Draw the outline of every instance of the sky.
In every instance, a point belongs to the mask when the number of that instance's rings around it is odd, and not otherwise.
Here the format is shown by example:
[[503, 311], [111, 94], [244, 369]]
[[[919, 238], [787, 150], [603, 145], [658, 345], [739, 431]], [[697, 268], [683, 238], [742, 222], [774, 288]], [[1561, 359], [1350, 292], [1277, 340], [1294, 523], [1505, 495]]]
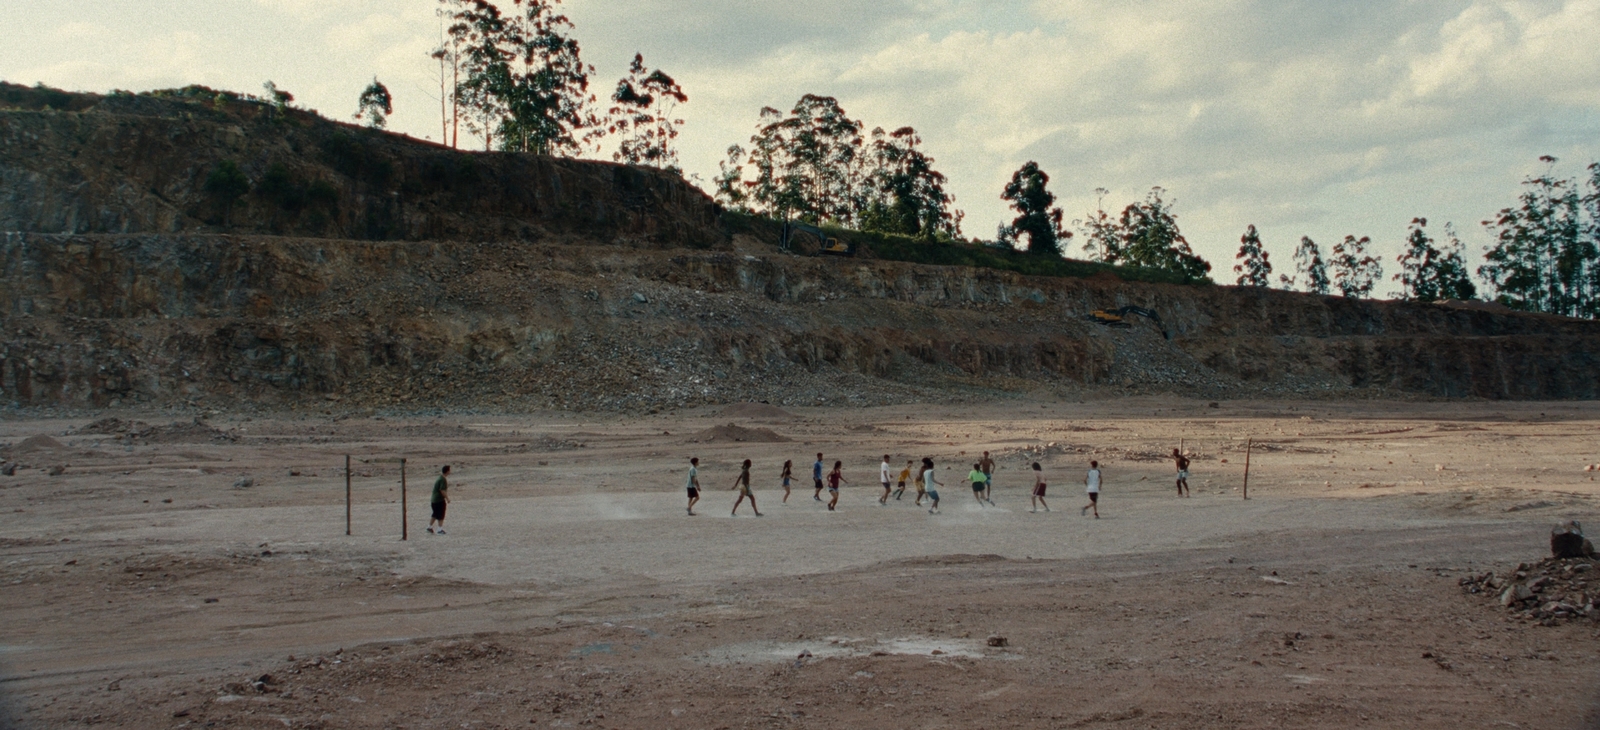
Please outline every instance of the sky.
[[[1280, 273], [1303, 235], [1328, 248], [1346, 235], [1371, 236], [1391, 275], [1410, 220], [1424, 216], [1436, 235], [1451, 221], [1475, 257], [1492, 239], [1479, 223], [1515, 202], [1522, 179], [1546, 170], [1539, 156], [1555, 156], [1557, 175], [1576, 178], [1600, 152], [1600, 0], [693, 0], [567, 0], [563, 6], [603, 91], [623, 75], [635, 52], [678, 79], [689, 95], [679, 153], [686, 172], [711, 179], [730, 144], [749, 142], [762, 107], [790, 108], [806, 92], [832, 96], [867, 128], [915, 126], [966, 216], [965, 235], [986, 238], [1011, 217], [999, 194], [1013, 172], [1028, 160], [1040, 163], [1069, 221], [1103, 206], [1113, 214], [1160, 185], [1190, 243], [1215, 266], [1214, 279], [1228, 283], [1244, 227], [1255, 224]], [[0, 80], [86, 91], [145, 90], [196, 84], [256, 93], [268, 79], [327, 116], [350, 118], [361, 90], [376, 77], [396, 96], [392, 130], [433, 139], [440, 138], [438, 67], [428, 56], [441, 34], [433, 0], [79, 0], [0, 4]]]

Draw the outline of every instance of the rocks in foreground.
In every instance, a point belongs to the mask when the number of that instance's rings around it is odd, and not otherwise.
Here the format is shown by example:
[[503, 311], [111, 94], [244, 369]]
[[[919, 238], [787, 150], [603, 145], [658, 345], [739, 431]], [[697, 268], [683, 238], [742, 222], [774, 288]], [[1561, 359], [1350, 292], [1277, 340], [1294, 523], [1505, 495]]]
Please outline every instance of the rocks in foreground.
[[1597, 576], [1595, 559], [1587, 557], [1575, 558], [1548, 558], [1536, 563], [1520, 563], [1515, 570], [1503, 575], [1491, 572], [1463, 577], [1459, 582], [1466, 593], [1496, 598], [1510, 618], [1551, 626], [1582, 619], [1600, 623], [1600, 588], [1591, 588], [1588, 583]]

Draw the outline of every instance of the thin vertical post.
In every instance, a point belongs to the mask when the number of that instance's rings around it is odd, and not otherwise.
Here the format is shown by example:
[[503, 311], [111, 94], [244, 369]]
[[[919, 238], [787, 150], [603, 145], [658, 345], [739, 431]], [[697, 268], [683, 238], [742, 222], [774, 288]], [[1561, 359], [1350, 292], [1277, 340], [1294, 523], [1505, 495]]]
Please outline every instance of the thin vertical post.
[[406, 458], [401, 458], [400, 462], [401, 468], [401, 493], [402, 515], [402, 541], [408, 540], [407, 495], [407, 476], [406, 474], [407, 462]]
[[1244, 474], [1243, 495], [1244, 500], [1248, 500], [1248, 480], [1250, 465], [1250, 459], [1253, 446], [1253, 437], [1247, 440], [1247, 450]]
[[346, 536], [352, 535], [352, 484], [351, 457], [347, 454], [345, 459], [346, 495]]

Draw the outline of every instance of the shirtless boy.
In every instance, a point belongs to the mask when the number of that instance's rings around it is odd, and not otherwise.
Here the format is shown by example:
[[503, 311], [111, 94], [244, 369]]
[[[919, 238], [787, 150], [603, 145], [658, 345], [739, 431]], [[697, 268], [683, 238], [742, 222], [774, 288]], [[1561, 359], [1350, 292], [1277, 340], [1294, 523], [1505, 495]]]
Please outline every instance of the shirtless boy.
[[748, 498], [756, 517], [761, 517], [762, 515], [756, 505], [756, 501], [751, 488], [750, 479], [751, 460], [747, 459], [743, 461], [740, 474], [735, 479], [733, 489], [741, 492], [732, 510], [732, 515], [736, 516], [738, 507]]
[[1177, 449], [1174, 449], [1172, 455], [1176, 465], [1177, 471], [1177, 476], [1176, 483], [1179, 497], [1189, 496], [1189, 487], [1188, 483], [1190, 460]]

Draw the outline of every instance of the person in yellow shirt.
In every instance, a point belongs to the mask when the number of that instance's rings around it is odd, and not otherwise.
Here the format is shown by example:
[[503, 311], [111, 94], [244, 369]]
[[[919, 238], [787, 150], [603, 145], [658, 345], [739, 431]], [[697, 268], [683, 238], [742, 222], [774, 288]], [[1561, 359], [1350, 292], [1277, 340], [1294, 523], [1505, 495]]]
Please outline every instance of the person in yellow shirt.
[[911, 474], [914, 461], [908, 460], [904, 469], [899, 472], [898, 477], [897, 488], [894, 494], [896, 501], [900, 500], [906, 488], [907, 481], [911, 478]]

